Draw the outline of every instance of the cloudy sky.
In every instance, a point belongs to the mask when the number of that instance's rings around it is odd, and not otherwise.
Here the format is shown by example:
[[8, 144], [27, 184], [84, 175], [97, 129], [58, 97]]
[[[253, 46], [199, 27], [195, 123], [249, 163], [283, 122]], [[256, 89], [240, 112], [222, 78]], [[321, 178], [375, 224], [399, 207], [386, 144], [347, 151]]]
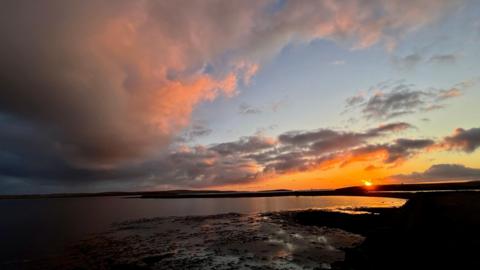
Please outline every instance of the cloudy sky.
[[312, 1], [306, 0], [219, 1], [105, 0], [61, 1], [7, 0], [0, 3], [0, 186], [1, 194], [104, 191], [109, 190], [147, 190], [181, 188], [257, 190], [285, 188], [294, 189], [319, 189], [361, 184], [365, 179], [377, 183], [448, 181], [480, 179], [480, 44], [480, 2], [473, 0]]

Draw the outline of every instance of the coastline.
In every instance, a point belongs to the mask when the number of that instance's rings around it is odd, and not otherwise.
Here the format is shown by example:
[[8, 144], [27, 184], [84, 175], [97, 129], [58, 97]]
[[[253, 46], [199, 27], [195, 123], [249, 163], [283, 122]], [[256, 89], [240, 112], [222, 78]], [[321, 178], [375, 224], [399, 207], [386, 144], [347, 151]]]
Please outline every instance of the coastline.
[[142, 191], [124, 192], [120, 191], [92, 193], [69, 193], [47, 194], [2, 195], [0, 195], [0, 200], [13, 199], [37, 199], [60, 198], [102, 197], [124, 197], [148, 199], [205, 198], [235, 198], [258, 197], [298, 196], [361, 196], [384, 197], [401, 198], [408, 199], [415, 196], [414, 193], [427, 192], [434, 192], [432, 193], [460, 191], [463, 192], [474, 191], [472, 192], [480, 191], [480, 180], [473, 181], [436, 183], [410, 184], [393, 184], [377, 185], [372, 187], [358, 186], [354, 186], [328, 190], [278, 190], [256, 191], [230, 191], [208, 190], [176, 190], [154, 191]]
[[[398, 208], [358, 208], [345, 211], [311, 210], [297, 210], [255, 214], [238, 214], [234, 213], [209, 216], [172, 217], [134, 220], [114, 225], [109, 231], [97, 234], [73, 246], [68, 253], [40, 260], [20, 262], [1, 265], [3, 269], [207, 269], [207, 264], [219, 269], [346, 269], [475, 269], [480, 267], [475, 254], [480, 242], [480, 216], [480, 193], [473, 191], [454, 191], [444, 190], [418, 193], [400, 192], [393, 195], [408, 196], [407, 204]], [[387, 191], [370, 193], [376, 197]]]

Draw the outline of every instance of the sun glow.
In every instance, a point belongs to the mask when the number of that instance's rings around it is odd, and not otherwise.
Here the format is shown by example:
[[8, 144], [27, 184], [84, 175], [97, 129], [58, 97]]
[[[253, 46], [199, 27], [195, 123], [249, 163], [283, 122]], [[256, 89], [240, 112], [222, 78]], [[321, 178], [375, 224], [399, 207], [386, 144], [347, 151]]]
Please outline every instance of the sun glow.
[[373, 182], [372, 182], [369, 180], [364, 180], [362, 181], [363, 183], [366, 187], [370, 187], [373, 186]]

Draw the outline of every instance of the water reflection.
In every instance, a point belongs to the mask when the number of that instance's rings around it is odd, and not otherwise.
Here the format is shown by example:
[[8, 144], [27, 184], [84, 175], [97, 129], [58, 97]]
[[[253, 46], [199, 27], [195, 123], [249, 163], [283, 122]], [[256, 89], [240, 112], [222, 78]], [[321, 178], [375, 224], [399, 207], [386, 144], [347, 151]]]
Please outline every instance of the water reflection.
[[44, 252], [63, 248], [73, 241], [81, 239], [89, 234], [106, 230], [113, 223], [133, 219], [173, 216], [209, 215], [233, 212], [238, 213], [254, 213], [312, 208], [378, 207], [384, 207], [401, 206], [405, 201], [401, 199], [388, 198], [332, 196], [328, 197], [292, 197], [222, 198], [168, 199], [131, 199], [115, 197], [19, 200], [0, 200], [0, 212], [9, 214], [1, 217], [0, 224], [0, 261], [9, 259], [35, 255], [40, 255]]
[[[238, 214], [224, 214], [212, 216], [192, 217], [164, 218], [126, 222], [115, 226], [113, 230], [83, 243], [81, 249], [90, 251], [85, 255], [93, 261], [95, 265], [104, 265], [106, 261], [115, 265], [127, 265], [133, 267], [150, 267], [154, 269], [160, 266], [167, 269], [319, 269], [330, 269], [333, 263], [343, 260], [344, 254], [343, 249], [355, 246], [363, 241], [364, 237], [337, 229], [301, 225], [282, 218], [280, 214], [274, 213], [265, 215], [259, 214], [242, 215]], [[83, 268], [84, 260], [81, 256], [74, 256], [72, 264], [79, 268]], [[174, 233], [169, 233], [174, 228]]]

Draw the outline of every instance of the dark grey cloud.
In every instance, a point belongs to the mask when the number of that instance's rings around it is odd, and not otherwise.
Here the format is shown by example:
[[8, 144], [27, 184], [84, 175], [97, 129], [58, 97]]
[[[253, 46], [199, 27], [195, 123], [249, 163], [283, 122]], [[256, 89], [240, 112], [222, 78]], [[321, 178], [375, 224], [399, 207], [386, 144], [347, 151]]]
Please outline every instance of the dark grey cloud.
[[460, 164], [437, 164], [432, 166], [423, 172], [416, 172], [409, 174], [404, 174], [391, 176], [390, 178], [401, 182], [426, 182], [449, 181], [457, 181], [476, 180], [480, 180], [480, 168], [470, 168]]
[[470, 153], [476, 150], [480, 145], [480, 128], [473, 128], [469, 129], [457, 128], [453, 135], [445, 137], [443, 141], [439, 144], [445, 148], [452, 149], [461, 150]]
[[364, 103], [365, 97], [362, 95], [355, 95], [357, 96], [353, 96], [346, 99], [347, 106], [351, 107], [362, 103], [363, 101]]
[[209, 128], [201, 125], [193, 125], [191, 129], [190, 131], [189, 129], [189, 136], [192, 137], [201, 137], [206, 136], [212, 133], [212, 129]]
[[74, 166], [63, 158], [63, 152], [58, 142], [42, 129], [31, 123], [6, 116], [2, 116], [0, 122], [0, 182], [5, 186], [4, 193], [12, 188], [18, 190], [14, 187], [7, 185], [7, 183], [19, 183], [20, 186], [36, 187], [37, 189], [32, 189], [24, 190], [24, 192], [32, 192], [38, 189], [41, 192], [42, 186], [57, 187], [52, 190], [64, 190], [58, 187], [68, 187], [74, 190], [79, 187], [88, 188], [89, 185], [100, 184], [113, 181], [119, 184], [124, 184], [129, 181], [143, 177], [144, 173], [129, 166], [125, 166], [120, 169], [111, 167], [97, 167], [81, 168]]
[[301, 151], [297, 150], [284, 152], [268, 159], [265, 171], [273, 171], [277, 173], [283, 173], [295, 171], [304, 171], [315, 168], [321, 168], [328, 169], [337, 166], [343, 167], [356, 162], [360, 162], [379, 161], [385, 165], [395, 166], [407, 160], [420, 153], [427, 148], [434, 145], [435, 141], [422, 139], [417, 140], [413, 139], [397, 139], [391, 143], [385, 144], [371, 144], [365, 143], [354, 147], [347, 141], [344, 147], [328, 147], [320, 154], [314, 149]]
[[[326, 129], [322, 129], [314, 131], [297, 131], [289, 132], [279, 135], [278, 140], [284, 147], [278, 147], [274, 153], [270, 152], [265, 153], [255, 157], [261, 161], [267, 163], [267, 170], [282, 173], [289, 171], [301, 171], [330, 164], [342, 164], [346, 165], [354, 160], [358, 155], [365, 155], [383, 150], [390, 151], [390, 159], [384, 159], [389, 163], [399, 160], [401, 154], [406, 159], [410, 157], [413, 152], [416, 145], [411, 145], [406, 141], [399, 140], [395, 145], [372, 145], [368, 144], [369, 140], [386, 136], [393, 133], [397, 133], [414, 127], [407, 123], [399, 122], [384, 125], [361, 132], [348, 132]], [[398, 158], [394, 159], [395, 154]]]
[[177, 141], [182, 142], [188, 142], [193, 141], [198, 138], [207, 136], [211, 134], [213, 130], [210, 128], [204, 125], [199, 123], [195, 123], [188, 128], [184, 130], [183, 134], [177, 138]]
[[381, 125], [379, 127], [371, 129], [367, 131], [367, 134], [371, 136], [376, 136], [381, 135], [385, 133], [392, 132], [396, 132], [412, 128], [414, 128], [414, 126], [404, 122], [394, 122], [396, 123], [392, 123]]
[[398, 132], [408, 129], [413, 127], [410, 124], [402, 122], [397, 123], [391, 123], [386, 125], [382, 125], [377, 128], [370, 129], [363, 133], [348, 133], [346, 132], [337, 134], [337, 136], [330, 138], [319, 140], [311, 145], [311, 150], [317, 153], [331, 152], [335, 150], [358, 146], [359, 145], [364, 144], [370, 139], [378, 137], [384, 136], [389, 133]]
[[394, 56], [392, 59], [393, 64], [400, 69], [406, 71], [410, 71], [416, 68], [420, 64], [429, 64], [446, 65], [450, 65], [455, 64], [460, 57], [460, 55], [455, 53], [435, 54], [429, 55], [425, 52], [431, 49], [429, 48], [423, 48], [423, 49], [413, 53], [407, 55], [402, 57], [400, 56]]
[[296, 146], [301, 146], [311, 144], [314, 149], [323, 149], [327, 147], [335, 147], [340, 144], [343, 149], [346, 145], [353, 146], [363, 143], [368, 139], [385, 135], [385, 133], [401, 131], [412, 127], [409, 123], [399, 122], [397, 123], [392, 123], [368, 130], [365, 132], [345, 132], [328, 129], [322, 129], [314, 131], [293, 131], [284, 133], [279, 136], [279, 141], [285, 144], [288, 144]]
[[263, 112], [263, 111], [261, 108], [255, 107], [251, 105], [244, 103], [240, 104], [240, 105], [238, 110], [239, 114], [245, 115], [254, 114], [259, 114]]
[[406, 84], [400, 81], [388, 84], [382, 84], [381, 87], [375, 87], [370, 91], [374, 93], [369, 96], [354, 96], [346, 99], [346, 111], [360, 111], [365, 118], [371, 120], [386, 120], [410, 114], [424, 112], [441, 109], [446, 107], [445, 101], [461, 96], [466, 89], [473, 84], [458, 84], [450, 88], [445, 89], [437, 88], [419, 89], [411, 84]]
[[[383, 158], [384, 164], [389, 165], [395, 165], [409, 159], [419, 153], [423, 150], [429, 147], [434, 145], [435, 141], [426, 139], [397, 139], [391, 143], [383, 144], [371, 144], [356, 148], [350, 153], [354, 161], [359, 159], [359, 157], [364, 159], [366, 162], [370, 159], [374, 160], [374, 157], [379, 157]], [[343, 164], [348, 164], [352, 161], [350, 158], [346, 158]]]
[[321, 129], [316, 131], [292, 131], [281, 134], [279, 137], [280, 142], [285, 144], [300, 145], [308, 144], [320, 140], [335, 137], [338, 135], [338, 132], [333, 130], [327, 129]]
[[450, 54], [436, 54], [431, 56], [428, 61], [429, 63], [440, 64], [453, 64], [458, 60], [459, 56], [460, 55], [452, 53]]
[[418, 91], [414, 91], [407, 89], [400, 90], [397, 90], [386, 94], [378, 93], [372, 96], [365, 104], [361, 112], [369, 119], [388, 119], [400, 116], [406, 114], [414, 113], [419, 107], [425, 106], [425, 93]]
[[244, 102], [239, 105], [238, 109], [238, 113], [242, 115], [249, 115], [260, 114], [266, 112], [272, 112], [274, 113], [287, 106], [288, 106], [289, 102], [287, 98], [282, 98], [282, 99], [269, 103], [261, 105], [262, 106], [257, 106], [250, 104]]
[[458, 59], [460, 55], [455, 53], [438, 53], [439, 44], [440, 45], [449, 39], [447, 36], [437, 36], [429, 41], [429, 42], [418, 47], [419, 44], [413, 48], [411, 52], [403, 55], [392, 55], [391, 59], [394, 66], [400, 69], [400, 70], [408, 72], [414, 70], [418, 65], [425, 64], [453, 64]]
[[321, 154], [331, 152], [338, 150], [357, 146], [365, 143], [367, 139], [372, 138], [367, 134], [362, 134], [350, 133], [347, 132], [343, 133], [339, 133], [332, 137], [322, 139], [315, 142], [310, 146], [310, 150], [317, 154]]
[[424, 60], [424, 58], [422, 54], [418, 52], [416, 52], [402, 57], [398, 56], [394, 56], [392, 61], [394, 65], [403, 70], [410, 70], [414, 68], [420, 63]]
[[[160, 186], [189, 188], [208, 187], [254, 182], [268, 175], [277, 175], [285, 173], [346, 166], [357, 162], [370, 163], [369, 169], [374, 169], [378, 166], [396, 166], [430, 149], [444, 148], [471, 152], [480, 145], [480, 129], [458, 129], [453, 136], [446, 137], [438, 142], [428, 139], [397, 138], [389, 141], [389, 135], [396, 135], [405, 130], [413, 128], [410, 124], [402, 122], [392, 123], [358, 132], [341, 131], [330, 129], [322, 129], [311, 131], [297, 131], [284, 133], [275, 138], [258, 135], [243, 137], [238, 140], [219, 144], [190, 146], [180, 144], [148, 161], [133, 163], [120, 167], [77, 168], [66, 162], [58, 152], [56, 142], [51, 140], [49, 136], [41, 136], [31, 124], [3, 117], [1, 123], [2, 130], [9, 131], [0, 133], [0, 177], [5, 192], [16, 192], [15, 186], [44, 186], [53, 191], [61, 191], [67, 188], [74, 190], [82, 186], [113, 187], [119, 184], [124, 187], [141, 189], [147, 186]], [[379, 138], [386, 143], [374, 143]]]
[[212, 150], [224, 155], [249, 153], [273, 147], [276, 143], [276, 140], [272, 138], [261, 136], [251, 136], [249, 137], [244, 137], [237, 141], [233, 142], [223, 143], [217, 144], [211, 147]]
[[[104, 166], [84, 168], [75, 167], [63, 159], [62, 152], [58, 150], [58, 144], [48, 136], [42, 136], [29, 122], [22, 123], [15, 119], [3, 117], [1, 122], [2, 128], [0, 144], [0, 179], [9, 179], [7, 183], [20, 183], [24, 186], [37, 184], [47, 186], [55, 192], [69, 186], [73, 189], [79, 186], [119, 184], [123, 186], [138, 187], [144, 185], [156, 186], [160, 185], [188, 187], [202, 187], [251, 182], [266, 174], [306, 170], [338, 159], [337, 163], [341, 162], [349, 152], [359, 147], [367, 145], [370, 139], [384, 137], [413, 127], [403, 122], [387, 124], [358, 133], [323, 129], [314, 131], [305, 131], [287, 132], [275, 138], [259, 135], [244, 137], [234, 141], [206, 146], [197, 146], [179, 145], [149, 160], [126, 164], [120, 167], [112, 166]], [[404, 147], [410, 147], [406, 142]]]
[[165, 183], [173, 185], [191, 187], [196, 187], [217, 186], [226, 184], [247, 183], [250, 181], [254, 181], [256, 176], [259, 172], [256, 163], [251, 160], [240, 155], [231, 155], [220, 153], [208, 147], [197, 146], [172, 153], [159, 161], [162, 169], [155, 168], [151, 177], [156, 180], [156, 183]]
[[427, 148], [434, 145], [435, 141], [428, 139], [397, 139], [393, 144], [385, 146], [388, 154], [385, 160], [386, 163], [392, 163], [409, 159], [413, 155], [415, 155], [419, 151]]
[[270, 159], [268, 163], [266, 163], [265, 170], [267, 172], [271, 172], [279, 174], [287, 172], [296, 171], [305, 171], [313, 166], [313, 160], [308, 154], [303, 151], [289, 151], [280, 154]]

